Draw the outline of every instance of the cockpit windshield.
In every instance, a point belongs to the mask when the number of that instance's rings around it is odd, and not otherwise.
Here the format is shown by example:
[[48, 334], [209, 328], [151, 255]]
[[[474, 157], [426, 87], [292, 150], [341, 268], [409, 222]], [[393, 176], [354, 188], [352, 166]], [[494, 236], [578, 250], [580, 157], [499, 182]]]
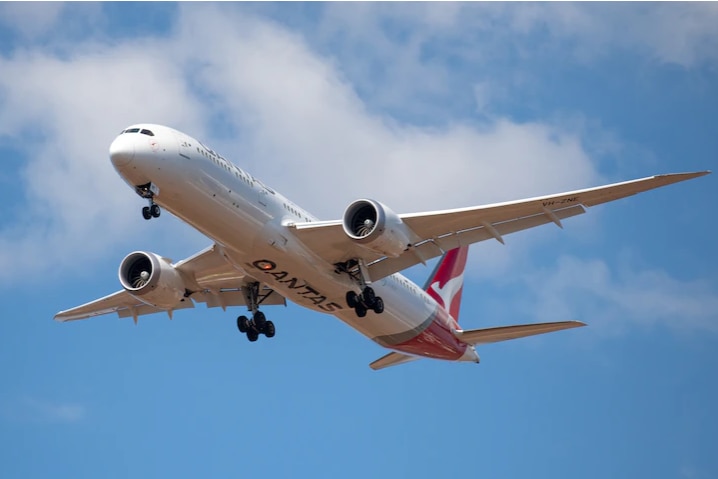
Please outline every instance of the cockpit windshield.
[[133, 128], [129, 128], [122, 131], [121, 134], [132, 133], [140, 133], [149, 136], [155, 136], [153, 132], [152, 131], [147, 129]]

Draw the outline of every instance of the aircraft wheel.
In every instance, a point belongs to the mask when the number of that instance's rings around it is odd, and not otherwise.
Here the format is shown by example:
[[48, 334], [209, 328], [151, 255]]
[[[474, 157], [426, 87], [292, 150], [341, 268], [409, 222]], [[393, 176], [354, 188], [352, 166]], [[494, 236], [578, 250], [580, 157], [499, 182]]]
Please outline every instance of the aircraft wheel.
[[152, 217], [152, 215], [150, 211], [150, 207], [146, 206], [142, 208], [142, 215], [145, 220], [150, 220]]
[[359, 303], [359, 299], [357, 293], [353, 291], [348, 291], [346, 294], [346, 302], [349, 308], [355, 308]]
[[362, 318], [366, 316], [367, 312], [367, 308], [364, 306], [360, 304], [356, 306], [356, 313], [359, 318]]
[[249, 329], [248, 318], [245, 316], [239, 316], [237, 319], [237, 324], [238, 330], [242, 333], [246, 333]]
[[148, 209], [150, 209], [150, 213], [152, 217], [157, 218], [160, 216], [161, 212], [160, 206], [156, 204], [152, 204], [152, 206]]
[[367, 308], [372, 308], [374, 304], [375, 298], [376, 298], [374, 290], [370, 287], [367, 287], [363, 290], [362, 295], [362, 299]]
[[247, 338], [250, 342], [254, 342], [258, 340], [259, 334], [258, 332], [250, 329], [250, 330], [247, 331], [246, 336], [247, 334]]
[[384, 310], [384, 303], [382, 298], [380, 297], [376, 297], [374, 301], [373, 310], [376, 314], [381, 314]]
[[267, 338], [271, 338], [275, 336], [275, 327], [272, 321], [266, 321], [264, 329], [264, 334]]
[[254, 315], [253, 320], [254, 318], [254, 325], [257, 331], [260, 332], [264, 331], [265, 326], [267, 322], [265, 315], [261, 311], [257, 311]]

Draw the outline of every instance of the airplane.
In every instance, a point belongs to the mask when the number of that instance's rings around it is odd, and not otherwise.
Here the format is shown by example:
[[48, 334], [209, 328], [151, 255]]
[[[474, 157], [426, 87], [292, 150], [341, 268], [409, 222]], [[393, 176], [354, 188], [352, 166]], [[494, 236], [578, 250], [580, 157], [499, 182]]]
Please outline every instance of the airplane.
[[[119, 265], [120, 291], [77, 307], [57, 313], [54, 319], [63, 322], [112, 313], [127, 319], [164, 311], [171, 319], [174, 312], [203, 303], [208, 307], [245, 306], [250, 314], [237, 317], [237, 327], [251, 342], [275, 336], [276, 327], [259, 308], [292, 302], [315, 311], [332, 315], [391, 352], [370, 364], [374, 371], [423, 358], [479, 363], [478, 345], [585, 326], [581, 321], [567, 321], [516, 325], [464, 330], [458, 322], [468, 245], [486, 240], [504, 241], [504, 236], [551, 222], [562, 229], [564, 220], [584, 213], [589, 207], [711, 173], [707, 171], [659, 175], [609, 185], [520, 200], [449, 210], [399, 214], [374, 199], [358, 199], [347, 206], [341, 219], [323, 222], [198, 140], [172, 128], [155, 124], [136, 124], [123, 129], [110, 145], [109, 159], [121, 178], [149, 204], [141, 209], [146, 221], [159, 217], [163, 208], [212, 240], [212, 245], [177, 263], [150, 251], [132, 251]], [[441, 257], [423, 289], [400, 274], [400, 270]]]

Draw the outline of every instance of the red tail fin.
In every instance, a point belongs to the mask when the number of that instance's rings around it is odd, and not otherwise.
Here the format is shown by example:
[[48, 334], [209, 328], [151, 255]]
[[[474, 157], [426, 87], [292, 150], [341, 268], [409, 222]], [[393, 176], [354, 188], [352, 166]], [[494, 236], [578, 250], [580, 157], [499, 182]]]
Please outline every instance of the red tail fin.
[[452, 317], [458, 322], [459, 311], [463, 287], [463, 275], [468, 253], [468, 246], [463, 246], [446, 252], [437, 265], [435, 269], [425, 285], [425, 291], [449, 312]]

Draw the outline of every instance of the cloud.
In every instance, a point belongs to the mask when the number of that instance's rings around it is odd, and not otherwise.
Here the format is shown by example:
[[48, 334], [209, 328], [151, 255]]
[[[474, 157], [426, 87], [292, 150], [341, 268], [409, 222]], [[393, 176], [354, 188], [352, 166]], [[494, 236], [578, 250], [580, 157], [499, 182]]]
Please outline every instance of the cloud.
[[128, 42], [113, 48], [89, 43], [80, 46], [72, 58], [64, 59], [39, 50], [15, 53], [11, 58], [0, 58], [0, 99], [0, 138], [15, 140], [13, 146], [29, 158], [18, 174], [25, 196], [14, 210], [18, 213], [4, 223], [0, 240], [0, 268], [7, 272], [0, 279], [17, 278], [15, 271], [22, 270], [27, 277], [64, 267], [77, 267], [78, 258], [92, 259], [128, 236], [126, 232], [138, 228], [138, 205], [111, 166], [107, 152], [109, 144], [121, 128], [140, 119], [167, 123], [190, 129], [200, 129], [201, 108], [191, 95], [173, 64], [163, 59], [161, 44]]
[[516, 7], [512, 5], [501, 5], [495, 13], [500, 17], [506, 18], [513, 31], [526, 35], [547, 34], [555, 43], [554, 47], [564, 49], [569, 41], [573, 53], [584, 61], [591, 62], [616, 52], [627, 51], [661, 62], [677, 64], [687, 68], [714, 63], [718, 60], [718, 32], [715, 27], [718, 17], [718, 7], [711, 2], [687, 3], [643, 4], [593, 4], [585, 3], [533, 4]]
[[[531, 72], [550, 66], [559, 67], [568, 62], [606, 69], [605, 60], [629, 55], [632, 62], [677, 64], [689, 69], [714, 64], [718, 59], [718, 8], [709, 2], [645, 4], [547, 3], [469, 3], [447, 5], [421, 4], [330, 4], [317, 15], [296, 14], [287, 24], [303, 23], [309, 43], [316, 49], [340, 61], [342, 69], [357, 87], [359, 94], [397, 116], [409, 114], [427, 124], [455, 116], [456, 110], [468, 115], [474, 85], [487, 82], [531, 92], [537, 88]], [[486, 96], [480, 95], [480, 100], [486, 103]]]
[[23, 396], [17, 400], [5, 403], [2, 408], [3, 414], [7, 420], [24, 422], [45, 423], [73, 423], [78, 422], [84, 419], [86, 415], [86, 410], [84, 406], [74, 403], [66, 403], [46, 400], [28, 396]]
[[11, 29], [17, 32], [25, 38], [34, 38], [43, 34], [52, 28], [61, 16], [64, 6], [61, 2], [4, 2], [0, 4], [0, 23], [6, 28]]
[[143, 223], [138, 214], [140, 201], [118, 178], [107, 159], [107, 146], [123, 126], [142, 120], [173, 125], [215, 146], [220, 152], [323, 217], [339, 217], [344, 206], [357, 197], [375, 197], [399, 211], [457, 207], [597, 184], [599, 176], [578, 135], [544, 122], [519, 123], [500, 117], [483, 124], [456, 122], [434, 127], [416, 125], [372, 110], [333, 60], [312, 50], [303, 36], [270, 21], [224, 8], [183, 5], [171, 35], [160, 38], [149, 37], [105, 43], [86, 39], [61, 56], [37, 47], [0, 58], [0, 137], [22, 139], [18, 147], [29, 159], [20, 176], [27, 208], [3, 225], [0, 242], [0, 280], [18, 279], [14, 271], [23, 270], [25, 279], [78, 266], [130, 242], [137, 233], [153, 226]]
[[[210, 8], [183, 17], [183, 27], [188, 31], [200, 18], [203, 25], [211, 19], [218, 27], [196, 32], [183, 48], [195, 64], [200, 58], [205, 66], [196, 81], [215, 96], [222, 96], [227, 110], [224, 118], [232, 122], [236, 130], [249, 129], [251, 140], [238, 146], [250, 149], [251, 155], [240, 153], [232, 157], [246, 156], [254, 161], [255, 171], [272, 173], [271, 183], [283, 191], [302, 193], [310, 208], [327, 215], [327, 199], [331, 198], [342, 207], [358, 195], [372, 195], [399, 210], [454, 207], [516, 194], [544, 193], [557, 188], [574, 187], [596, 181], [598, 176], [578, 137], [546, 123], [517, 123], [503, 117], [482, 125], [458, 122], [438, 127], [423, 127], [372, 111], [332, 62], [312, 52], [302, 38], [271, 23], [244, 20], [225, 16], [220, 20]], [[514, 177], [510, 186], [504, 181], [518, 165], [533, 171], [522, 179]], [[308, 182], [321, 186], [308, 192], [303, 186]]]
[[526, 273], [520, 281], [528, 294], [523, 301], [523, 309], [543, 321], [552, 321], [560, 319], [578, 319], [587, 321], [600, 330], [614, 332], [623, 330], [631, 324], [641, 324], [648, 327], [661, 326], [684, 332], [718, 332], [718, 293], [711, 284], [701, 281], [685, 281], [677, 279], [661, 269], [639, 269], [626, 262], [614, 269], [602, 259], [583, 259], [572, 256], [561, 256], [554, 266]]

